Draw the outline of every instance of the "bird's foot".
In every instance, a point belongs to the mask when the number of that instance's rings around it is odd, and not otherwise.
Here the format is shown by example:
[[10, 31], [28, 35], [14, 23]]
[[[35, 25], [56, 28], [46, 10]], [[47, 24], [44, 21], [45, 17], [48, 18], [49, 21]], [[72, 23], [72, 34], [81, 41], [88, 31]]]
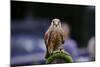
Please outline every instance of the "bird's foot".
[[61, 51], [62, 49], [63, 51], [63, 46], [61, 46], [57, 49]]
[[64, 49], [62, 47], [58, 50], [62, 51]]

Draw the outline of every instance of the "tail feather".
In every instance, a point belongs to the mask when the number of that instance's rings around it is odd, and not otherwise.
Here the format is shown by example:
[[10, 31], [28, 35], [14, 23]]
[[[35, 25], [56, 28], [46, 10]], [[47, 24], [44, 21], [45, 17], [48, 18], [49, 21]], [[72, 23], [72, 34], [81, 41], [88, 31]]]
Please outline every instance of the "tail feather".
[[50, 55], [48, 51], [47, 51], [45, 56], [46, 60]]

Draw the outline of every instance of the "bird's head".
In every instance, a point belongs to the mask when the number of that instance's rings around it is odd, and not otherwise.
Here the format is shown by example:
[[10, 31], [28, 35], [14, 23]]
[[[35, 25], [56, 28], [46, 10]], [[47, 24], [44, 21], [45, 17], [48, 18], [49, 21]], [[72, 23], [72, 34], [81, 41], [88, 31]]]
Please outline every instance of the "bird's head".
[[61, 21], [58, 19], [53, 19], [51, 23], [54, 27], [62, 26], [61, 25]]

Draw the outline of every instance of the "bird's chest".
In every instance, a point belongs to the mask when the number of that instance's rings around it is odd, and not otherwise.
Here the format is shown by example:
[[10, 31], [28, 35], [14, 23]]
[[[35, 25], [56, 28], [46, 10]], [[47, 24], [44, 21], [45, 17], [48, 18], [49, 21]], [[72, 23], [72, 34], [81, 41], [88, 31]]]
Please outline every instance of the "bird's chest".
[[52, 30], [50, 37], [51, 41], [56, 43], [60, 41], [61, 39], [61, 35], [59, 31], [55, 30], [53, 32]]

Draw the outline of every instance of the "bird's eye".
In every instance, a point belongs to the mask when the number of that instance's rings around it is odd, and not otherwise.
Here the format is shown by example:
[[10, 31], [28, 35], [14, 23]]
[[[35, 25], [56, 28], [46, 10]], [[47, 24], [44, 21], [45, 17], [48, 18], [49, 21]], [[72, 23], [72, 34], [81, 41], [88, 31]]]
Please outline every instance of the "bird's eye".
[[59, 20], [58, 25], [60, 22]]
[[53, 21], [52, 21], [53, 23], [55, 22]]

